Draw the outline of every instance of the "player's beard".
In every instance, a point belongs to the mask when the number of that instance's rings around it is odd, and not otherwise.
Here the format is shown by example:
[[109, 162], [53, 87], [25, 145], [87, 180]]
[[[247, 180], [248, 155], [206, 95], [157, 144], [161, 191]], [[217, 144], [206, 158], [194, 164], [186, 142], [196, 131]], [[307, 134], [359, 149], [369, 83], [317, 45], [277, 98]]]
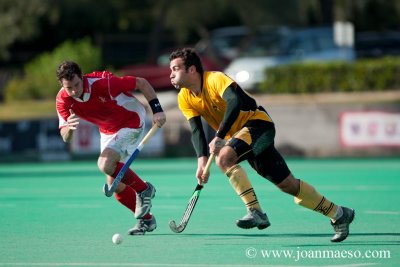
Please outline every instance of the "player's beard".
[[181, 88], [181, 86], [180, 85], [176, 83], [171, 80], [171, 83], [175, 89], [180, 90]]

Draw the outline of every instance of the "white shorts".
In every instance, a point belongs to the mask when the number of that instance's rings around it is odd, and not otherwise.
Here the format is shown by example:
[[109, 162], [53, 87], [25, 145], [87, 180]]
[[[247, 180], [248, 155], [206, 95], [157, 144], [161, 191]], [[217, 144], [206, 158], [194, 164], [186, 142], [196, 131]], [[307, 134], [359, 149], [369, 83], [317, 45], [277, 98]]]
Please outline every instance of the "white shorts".
[[120, 156], [122, 162], [125, 162], [130, 155], [132, 154], [139, 144], [142, 138], [144, 130], [144, 124], [142, 127], [137, 129], [127, 128], [122, 128], [116, 133], [112, 135], [107, 135], [100, 132], [101, 140], [100, 138], [101, 149], [101, 153], [105, 148], [109, 148], [117, 152]]

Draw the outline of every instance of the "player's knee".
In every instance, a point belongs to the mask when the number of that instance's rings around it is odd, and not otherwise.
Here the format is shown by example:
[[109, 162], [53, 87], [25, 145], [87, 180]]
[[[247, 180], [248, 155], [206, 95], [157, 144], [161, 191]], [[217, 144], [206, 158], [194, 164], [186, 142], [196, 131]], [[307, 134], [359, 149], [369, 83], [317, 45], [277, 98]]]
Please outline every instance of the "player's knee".
[[104, 173], [105, 173], [105, 159], [103, 157], [99, 157], [97, 163], [97, 165], [100, 171]]
[[227, 170], [228, 169], [234, 165], [236, 164], [236, 160], [235, 157], [234, 157], [228, 153], [225, 153], [221, 151], [216, 159], [216, 163], [218, 167], [219, 167], [223, 170]]
[[99, 157], [97, 162], [99, 170], [104, 173], [111, 176], [114, 172], [116, 164], [115, 162], [106, 157]]
[[299, 190], [299, 181], [296, 179], [290, 174], [290, 175], [281, 182], [275, 185], [281, 190], [281, 191], [291, 195], [295, 196], [298, 194]]

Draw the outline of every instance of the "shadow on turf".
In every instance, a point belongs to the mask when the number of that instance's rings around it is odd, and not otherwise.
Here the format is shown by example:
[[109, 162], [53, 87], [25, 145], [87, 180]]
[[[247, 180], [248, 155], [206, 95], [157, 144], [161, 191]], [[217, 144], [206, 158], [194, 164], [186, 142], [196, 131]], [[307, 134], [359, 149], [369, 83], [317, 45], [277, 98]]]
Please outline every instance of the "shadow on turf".
[[[332, 236], [332, 234], [326, 234], [316, 233], [312, 234], [308, 233], [280, 234], [201, 234], [197, 233], [191, 234], [186, 233], [176, 234], [170, 233], [172, 234], [154, 234], [157, 235], [170, 235], [192, 237], [230, 237], [253, 238], [281, 238], [312, 237], [327, 237], [329, 240]], [[340, 244], [354, 245], [358, 245], [362, 246], [365, 245], [369, 246], [374, 245], [393, 245], [397, 246], [400, 245], [400, 241], [394, 240], [395, 241], [382, 240], [384, 241], [374, 240], [352, 241], [350, 237], [364, 237], [371, 236], [369, 237], [388, 236], [400, 236], [400, 233], [352, 233], [349, 237], [345, 242]], [[328, 242], [330, 243], [325, 245], [321, 244], [317, 244], [313, 245], [307, 244], [297, 244], [292, 246], [288, 245], [287, 247], [297, 247], [302, 246], [302, 247], [325, 246], [330, 246], [334, 243]]]
[[[165, 235], [196, 236], [213, 237], [217, 236], [224, 237], [224, 236], [229, 237], [261, 237], [259, 238], [268, 237], [287, 237], [291, 238], [296, 237], [330, 237], [333, 235], [331, 234], [324, 234], [316, 233], [312, 234], [308, 233], [301, 234], [303, 233], [283, 234], [202, 234], [196, 233], [190, 234], [186, 233], [176, 234], [172, 233], [170, 234], [151, 234], [154, 235]], [[350, 236], [400, 236], [400, 233], [350, 233]]]

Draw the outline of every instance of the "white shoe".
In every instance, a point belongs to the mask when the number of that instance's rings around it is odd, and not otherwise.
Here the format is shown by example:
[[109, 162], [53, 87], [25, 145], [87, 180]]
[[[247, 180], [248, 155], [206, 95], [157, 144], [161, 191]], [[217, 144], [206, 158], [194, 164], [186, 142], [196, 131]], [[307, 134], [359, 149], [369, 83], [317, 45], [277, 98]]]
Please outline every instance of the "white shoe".
[[270, 226], [271, 225], [268, 218], [266, 214], [259, 211], [255, 209], [249, 209], [248, 212], [243, 218], [236, 221], [236, 225], [241, 228], [246, 229], [248, 229], [256, 227], [261, 230], [266, 228]]
[[139, 219], [136, 225], [132, 228], [128, 230], [128, 234], [131, 235], [143, 235], [147, 232], [150, 232], [157, 228], [156, 220], [154, 215], [152, 215], [152, 218], [147, 220], [143, 219]]
[[331, 225], [332, 225], [336, 234], [332, 237], [331, 242], [340, 242], [346, 239], [349, 234], [349, 226], [352, 222], [355, 216], [355, 211], [352, 209], [344, 207], [342, 207], [343, 211], [343, 215], [337, 220], [336, 220], [334, 224], [331, 220]]

